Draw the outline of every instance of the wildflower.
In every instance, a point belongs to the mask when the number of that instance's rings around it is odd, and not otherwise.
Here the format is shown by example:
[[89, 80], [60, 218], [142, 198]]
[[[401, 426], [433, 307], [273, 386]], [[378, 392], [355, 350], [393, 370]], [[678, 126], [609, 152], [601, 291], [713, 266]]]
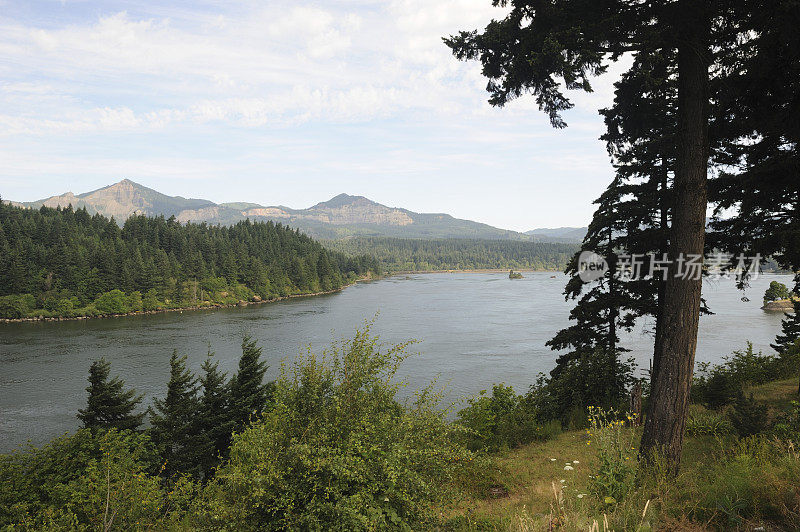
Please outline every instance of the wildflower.
[[559, 482], [563, 484], [564, 482], [565, 484], [565, 479], [560, 479]]
[[587, 495], [582, 493], [577, 495], [577, 498], [581, 499], [585, 496]]
[[566, 465], [564, 468], [565, 471], [570, 471], [575, 470], [573, 469], [575, 468], [570, 465]]
[[578, 460], [574, 460], [572, 463], [576, 465], [580, 463]]
[[552, 462], [554, 462], [558, 459], [554, 458], [550, 458], [551, 463]]

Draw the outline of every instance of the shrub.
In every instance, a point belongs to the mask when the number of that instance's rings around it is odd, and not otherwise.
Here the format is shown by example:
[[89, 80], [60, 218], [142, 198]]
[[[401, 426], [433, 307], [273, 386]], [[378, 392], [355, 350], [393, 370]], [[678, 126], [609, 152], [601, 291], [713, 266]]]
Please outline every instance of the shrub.
[[549, 424], [546, 431], [537, 423], [535, 407], [523, 396], [518, 396], [510, 386], [498, 384], [493, 386], [492, 395], [487, 397], [483, 390], [478, 397], [469, 399], [469, 405], [458, 413], [458, 422], [471, 430], [467, 441], [468, 447], [473, 450], [484, 449], [492, 452], [510, 448], [537, 440], [547, 439], [553, 435], [553, 424]]
[[752, 393], [748, 396], [740, 392], [729, 414], [730, 419], [733, 426], [739, 436], [744, 437], [755, 435], [764, 431], [767, 427], [768, 422], [766, 405], [758, 403], [754, 398]]
[[130, 311], [135, 311], [137, 312], [143, 310], [143, 301], [141, 292], [135, 291], [127, 295], [126, 301], [126, 305]]
[[149, 289], [145, 294], [142, 299], [142, 309], [145, 311], [152, 311], [161, 309], [165, 306], [159, 300], [157, 291], [154, 289]]
[[0, 318], [12, 319], [25, 318], [35, 307], [35, 298], [29, 294], [23, 295], [12, 295], [0, 297]]
[[127, 431], [92, 431], [84, 429], [71, 436], [64, 436], [39, 449], [31, 449], [0, 457], [0, 528], [17, 526], [24, 530], [89, 530], [118, 529], [167, 529], [167, 521], [177, 516], [175, 512], [181, 505], [177, 500], [190, 501], [195, 499], [196, 487], [182, 480], [170, 493], [163, 489], [157, 476], [147, 474], [156, 464], [156, 456], [147, 436]]
[[713, 371], [700, 389], [702, 393], [702, 403], [709, 408], [714, 409], [718, 409], [729, 404], [734, 400], [741, 389], [735, 378], [730, 372], [721, 369], [717, 369]]
[[296, 361], [290, 370], [284, 369], [275, 389], [273, 409], [242, 433], [234, 436], [229, 462], [221, 467], [210, 487], [215, 503], [207, 515], [211, 521], [232, 529], [249, 530], [301, 529], [306, 530], [408, 530], [429, 528], [436, 519], [432, 507], [449, 502], [457, 479], [475, 468], [474, 455], [457, 441], [463, 429], [446, 422], [445, 413], [436, 407], [442, 396], [429, 387], [417, 393], [412, 403], [399, 403], [395, 397], [400, 385], [394, 377], [399, 365], [407, 356], [407, 343], [381, 350], [368, 326], [349, 341], [335, 345], [319, 357], [310, 352]]
[[120, 314], [127, 313], [129, 309], [126, 303], [126, 298], [125, 293], [120, 290], [116, 289], [102, 294], [94, 301], [94, 307], [100, 312], [104, 314]]
[[754, 352], [752, 343], [748, 342], [746, 349], [735, 351], [720, 364], [712, 366], [707, 363], [698, 365], [692, 389], [692, 400], [703, 404], [710, 408], [719, 408], [731, 403], [737, 396], [739, 391], [748, 386], [758, 385], [796, 375], [800, 366], [800, 349], [787, 349], [777, 356]]

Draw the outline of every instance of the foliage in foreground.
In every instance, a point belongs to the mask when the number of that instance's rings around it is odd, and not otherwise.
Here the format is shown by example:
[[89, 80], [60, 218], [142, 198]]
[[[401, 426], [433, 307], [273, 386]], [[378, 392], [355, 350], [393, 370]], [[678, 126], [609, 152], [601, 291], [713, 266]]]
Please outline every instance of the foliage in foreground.
[[516, 394], [511, 386], [496, 383], [490, 396], [484, 390], [476, 397], [470, 398], [467, 407], [458, 412], [458, 423], [470, 430], [464, 435], [468, 448], [475, 450], [484, 450], [490, 452], [506, 450], [535, 441], [544, 441], [561, 432], [561, 422], [557, 420], [543, 421], [539, 419], [537, 406], [531, 399], [530, 395], [522, 396]]
[[455, 495], [448, 488], [456, 478], [476, 467], [476, 456], [457, 441], [458, 426], [447, 423], [442, 412], [436, 406], [441, 397], [430, 388], [418, 392], [412, 404], [401, 404], [394, 398], [401, 384], [394, 379], [398, 366], [407, 356], [407, 343], [382, 350], [366, 328], [351, 340], [336, 346], [318, 357], [310, 353], [284, 372], [275, 389], [274, 408], [233, 441], [230, 461], [221, 468], [210, 490], [214, 495], [214, 513], [235, 529], [267, 529], [416, 530], [434, 520], [433, 504], [446, 504]]
[[[310, 352], [283, 371], [267, 408], [253, 424], [233, 436], [229, 459], [221, 465], [212, 481], [203, 484], [179, 473], [164, 477], [162, 455], [147, 434], [124, 430], [84, 429], [37, 449], [0, 456], [0, 527], [56, 530], [157, 529], [277, 530], [281, 529], [416, 530], [434, 526], [442, 509], [458, 499], [458, 486], [484, 477], [485, 462], [462, 444], [463, 427], [446, 421], [446, 412], [437, 408], [442, 396], [431, 387], [419, 391], [411, 402], [402, 403], [395, 397], [402, 383], [395, 378], [398, 366], [407, 356], [408, 343], [382, 349], [367, 328], [318, 357]], [[177, 364], [173, 382], [194, 383]], [[169, 409], [158, 410], [163, 417]]]
[[744, 387], [758, 385], [796, 375], [800, 369], [800, 344], [796, 344], [775, 355], [754, 352], [752, 343], [748, 342], [746, 349], [734, 351], [732, 355], [724, 358], [722, 364], [712, 366], [707, 363], [699, 363], [696, 371], [692, 388], [692, 400], [705, 405], [710, 408], [720, 408], [733, 402]]

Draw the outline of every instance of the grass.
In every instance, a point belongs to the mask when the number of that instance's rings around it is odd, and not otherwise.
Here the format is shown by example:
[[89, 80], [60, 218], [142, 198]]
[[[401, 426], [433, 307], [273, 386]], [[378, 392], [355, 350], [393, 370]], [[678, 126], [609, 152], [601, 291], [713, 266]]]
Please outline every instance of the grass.
[[[598, 531], [611, 530], [752, 530], [760, 526], [767, 530], [798, 530], [800, 526], [800, 458], [793, 446], [768, 439], [741, 440], [725, 435], [687, 435], [684, 445], [681, 474], [671, 481], [639, 479], [638, 488], [612, 509], [590, 495], [589, 480], [597, 461], [595, 444], [587, 445], [588, 436], [585, 431], [563, 432], [550, 441], [526, 445], [494, 456], [491, 479], [484, 484], [495, 489], [483, 489], [462, 501], [453, 511], [447, 523], [448, 530], [590, 530], [597, 520]], [[797, 378], [769, 383], [752, 389], [755, 398], [768, 404], [773, 411], [783, 409], [793, 400], [797, 400]], [[563, 470], [568, 461], [574, 470]]]
[[752, 388], [752, 391], [756, 400], [764, 402], [772, 408], [782, 408], [791, 400], [797, 400], [798, 382], [797, 378], [783, 380], [770, 382], [760, 386]]

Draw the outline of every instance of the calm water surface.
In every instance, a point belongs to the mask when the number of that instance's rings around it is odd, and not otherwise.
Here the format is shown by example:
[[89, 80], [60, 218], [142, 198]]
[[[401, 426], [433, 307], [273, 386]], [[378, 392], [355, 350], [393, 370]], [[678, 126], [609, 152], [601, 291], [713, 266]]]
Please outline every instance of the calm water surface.
[[[29, 441], [37, 444], [78, 427], [75, 412], [85, 405], [88, 365], [102, 355], [112, 362], [112, 374], [118, 374], [149, 399], [163, 393], [168, 377], [171, 350], [188, 355], [189, 365], [197, 371], [210, 345], [227, 373], [235, 372], [242, 334], [248, 333], [260, 342], [273, 379], [278, 373], [281, 361], [290, 359], [310, 344], [316, 350], [325, 348], [332, 340], [351, 335], [356, 327], [379, 313], [374, 329], [386, 343], [418, 338], [414, 350], [421, 354], [409, 359], [401, 369], [412, 390], [436, 378], [449, 384], [450, 398], [459, 398], [503, 381], [524, 392], [539, 373], [552, 369], [556, 355], [543, 344], [567, 324], [572, 303], [563, 301], [564, 276], [538, 272], [527, 274], [523, 280], [508, 280], [507, 274], [473, 273], [399, 276], [351, 287], [338, 294], [242, 308], [55, 323], [0, 324], [0, 453]], [[771, 280], [791, 283], [791, 276], [764, 276], [755, 281], [747, 293], [751, 302], [741, 302], [742, 294], [729, 282], [705, 283], [703, 293], [715, 315], [702, 317], [697, 360], [715, 361], [751, 340], [757, 348], [766, 350], [780, 328], [781, 314], [760, 311], [761, 297]], [[651, 323], [643, 322], [623, 340], [641, 366], [647, 368], [652, 348]]]

